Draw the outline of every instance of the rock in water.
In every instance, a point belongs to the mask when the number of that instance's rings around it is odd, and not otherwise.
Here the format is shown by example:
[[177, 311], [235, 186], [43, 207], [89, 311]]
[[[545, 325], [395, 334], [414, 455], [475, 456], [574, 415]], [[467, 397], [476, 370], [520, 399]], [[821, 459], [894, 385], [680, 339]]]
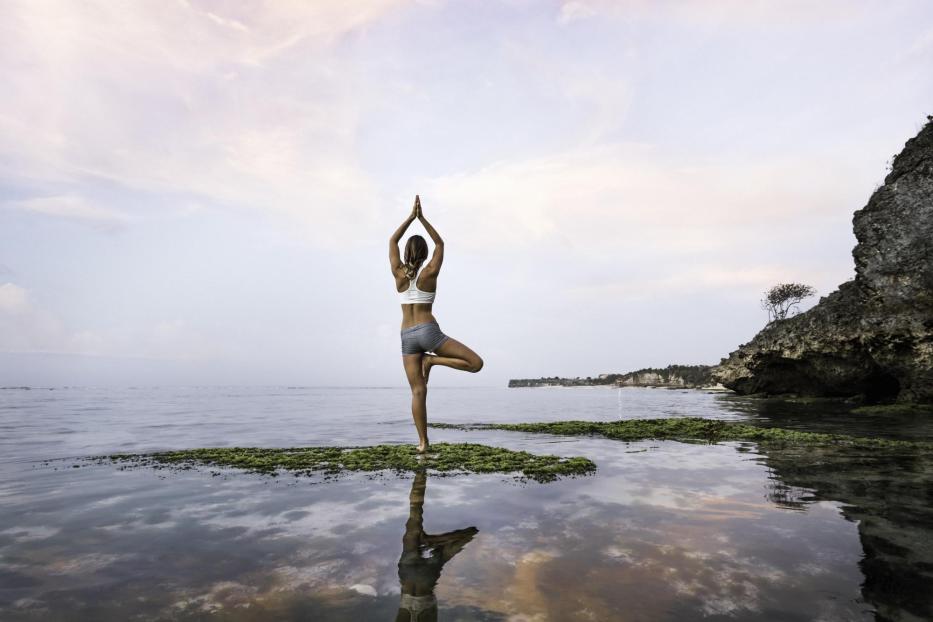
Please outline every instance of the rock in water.
[[853, 226], [858, 243], [853, 251], [856, 275], [805, 313], [772, 323], [714, 368], [713, 379], [740, 393], [794, 394], [816, 396], [863, 396], [870, 401], [888, 401], [933, 403], [933, 119], [904, 148], [896, 158], [884, 184], [873, 193], [865, 207], [854, 213]]

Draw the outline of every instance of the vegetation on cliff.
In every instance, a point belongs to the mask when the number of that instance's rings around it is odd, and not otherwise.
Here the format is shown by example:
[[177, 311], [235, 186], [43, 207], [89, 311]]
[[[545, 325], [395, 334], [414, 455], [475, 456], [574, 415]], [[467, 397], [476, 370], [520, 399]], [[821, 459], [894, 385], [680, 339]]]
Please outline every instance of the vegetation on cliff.
[[799, 305], [804, 299], [814, 295], [817, 291], [811, 286], [799, 283], [779, 283], [765, 292], [760, 304], [762, 309], [768, 311], [768, 323], [786, 319], [790, 312], [795, 311], [790, 315], [795, 315], [799, 310]]

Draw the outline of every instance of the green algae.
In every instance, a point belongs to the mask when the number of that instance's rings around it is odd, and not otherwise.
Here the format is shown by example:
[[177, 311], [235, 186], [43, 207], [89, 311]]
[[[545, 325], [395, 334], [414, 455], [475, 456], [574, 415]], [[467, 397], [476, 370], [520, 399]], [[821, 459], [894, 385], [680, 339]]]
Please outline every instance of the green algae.
[[906, 403], [896, 404], [884, 404], [860, 406], [852, 409], [851, 413], [862, 415], [922, 415], [933, 416], [933, 405], [927, 404], [916, 404]]
[[693, 443], [701, 442], [712, 443], [727, 441], [750, 441], [769, 444], [819, 445], [843, 444], [868, 448], [924, 448], [933, 449], [933, 444], [907, 441], [810, 432], [774, 427], [762, 427], [727, 421], [692, 417], [680, 418], [640, 419], [606, 422], [581, 421], [577, 420], [533, 423], [495, 424], [455, 424], [429, 423], [432, 428], [470, 430], [487, 429], [575, 436], [599, 436], [622, 441], [665, 440]]
[[597, 468], [588, 458], [540, 455], [471, 443], [440, 443], [433, 446], [428, 454], [421, 456], [413, 445], [382, 445], [363, 447], [319, 447], [263, 448], [238, 447], [202, 448], [141, 454], [115, 454], [93, 458], [99, 461], [142, 466], [188, 468], [199, 466], [230, 467], [273, 476], [284, 470], [299, 475], [325, 474], [334, 475], [348, 471], [374, 472], [388, 470], [399, 472], [418, 471], [427, 469], [441, 473], [520, 473], [523, 478], [540, 482], [550, 482], [564, 476], [578, 476], [592, 474]]
[[795, 396], [769, 396], [764, 399], [771, 399], [794, 404], [809, 405], [840, 404], [848, 404], [852, 403], [852, 398], [848, 397], [820, 396]]

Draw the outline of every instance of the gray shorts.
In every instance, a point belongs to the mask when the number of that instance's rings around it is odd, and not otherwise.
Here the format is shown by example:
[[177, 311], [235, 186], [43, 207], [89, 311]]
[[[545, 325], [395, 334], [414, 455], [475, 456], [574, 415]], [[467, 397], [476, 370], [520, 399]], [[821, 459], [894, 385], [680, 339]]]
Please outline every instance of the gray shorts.
[[415, 325], [401, 330], [401, 349], [403, 355], [416, 354], [427, 352], [432, 352], [449, 338], [442, 333], [437, 322], [434, 321]]

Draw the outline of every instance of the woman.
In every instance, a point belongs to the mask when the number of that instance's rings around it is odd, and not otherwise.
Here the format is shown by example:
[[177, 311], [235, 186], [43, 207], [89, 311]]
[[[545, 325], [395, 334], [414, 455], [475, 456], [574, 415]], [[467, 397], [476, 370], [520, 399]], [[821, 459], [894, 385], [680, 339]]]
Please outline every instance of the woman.
[[[401, 343], [403, 364], [412, 392], [412, 414], [419, 437], [418, 452], [428, 451], [426, 400], [428, 377], [433, 366], [440, 365], [475, 373], [483, 367], [483, 360], [468, 347], [442, 333], [432, 312], [432, 306], [436, 293], [438, 275], [443, 261], [444, 243], [438, 233], [425, 218], [421, 210], [420, 199], [416, 194], [415, 202], [411, 213], [390, 238], [389, 250], [390, 264], [402, 305]], [[398, 244], [407, 229], [415, 219], [419, 220], [436, 245], [431, 260], [425, 264], [428, 254], [428, 245], [420, 235], [411, 235], [405, 244], [404, 263], [400, 257]]]

